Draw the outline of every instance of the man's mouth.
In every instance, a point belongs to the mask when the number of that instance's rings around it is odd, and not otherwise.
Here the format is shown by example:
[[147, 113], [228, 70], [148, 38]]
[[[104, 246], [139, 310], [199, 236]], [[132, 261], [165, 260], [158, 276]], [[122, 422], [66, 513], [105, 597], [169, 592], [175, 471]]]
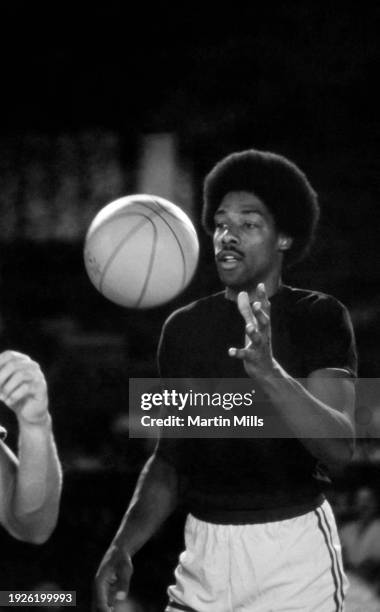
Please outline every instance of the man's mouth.
[[243, 257], [242, 255], [233, 251], [220, 251], [216, 256], [217, 261], [220, 267], [225, 270], [232, 270], [238, 266]]

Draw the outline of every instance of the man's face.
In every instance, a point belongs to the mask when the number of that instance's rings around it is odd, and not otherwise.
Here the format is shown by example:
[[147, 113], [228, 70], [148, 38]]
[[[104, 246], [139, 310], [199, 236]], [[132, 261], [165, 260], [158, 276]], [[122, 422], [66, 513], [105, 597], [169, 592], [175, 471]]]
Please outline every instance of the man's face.
[[218, 273], [223, 283], [232, 289], [245, 290], [255, 289], [258, 283], [266, 281], [271, 275], [281, 272], [282, 258], [282, 252], [290, 246], [291, 240], [276, 230], [273, 217], [264, 203], [252, 193], [243, 191], [234, 191], [226, 194], [222, 200], [215, 214], [214, 251]]

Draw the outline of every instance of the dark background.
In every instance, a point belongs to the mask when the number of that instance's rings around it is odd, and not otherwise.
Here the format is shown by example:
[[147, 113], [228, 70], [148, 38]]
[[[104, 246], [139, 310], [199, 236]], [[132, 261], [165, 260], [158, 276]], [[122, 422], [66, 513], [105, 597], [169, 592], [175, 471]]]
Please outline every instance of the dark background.
[[[216, 161], [229, 152], [249, 147], [273, 150], [294, 160], [307, 174], [320, 196], [322, 215], [318, 240], [310, 258], [286, 275], [287, 282], [332, 293], [349, 307], [357, 336], [361, 377], [379, 377], [380, 315], [378, 236], [380, 226], [377, 82], [379, 69], [379, 9], [376, 5], [295, 1], [236, 4], [229, 8], [164, 3], [134, 7], [129, 3], [32, 3], [12, 1], [0, 7], [1, 93], [0, 137], [1, 283], [3, 346], [26, 351], [41, 362], [48, 379], [57, 442], [66, 474], [60, 523], [51, 541], [39, 549], [14, 542], [1, 531], [0, 588], [31, 588], [46, 581], [77, 592], [81, 610], [88, 610], [92, 576], [128, 502], [139, 469], [153, 446], [153, 441], [128, 441], [127, 405], [128, 377], [155, 375], [154, 357], [161, 325], [174, 308], [218, 288], [209, 241], [201, 234], [201, 261], [192, 285], [174, 302], [149, 312], [124, 310], [106, 301], [91, 286], [81, 261], [85, 230], [93, 214], [113, 198], [136, 191], [136, 169], [143, 135], [163, 132], [175, 135], [180, 161], [190, 172], [194, 194], [193, 220], [199, 229], [202, 179]], [[144, 609], [160, 609], [178, 546], [181, 515], [137, 557], [133, 591], [146, 601]], [[379, 478], [374, 456], [359, 454], [351, 470], [336, 486], [352, 490], [358, 483]], [[10, 445], [16, 444], [15, 422], [3, 406], [0, 420], [9, 430]], [[74, 181], [59, 195], [66, 175]], [[64, 210], [68, 211], [67, 227], [60, 225]]]

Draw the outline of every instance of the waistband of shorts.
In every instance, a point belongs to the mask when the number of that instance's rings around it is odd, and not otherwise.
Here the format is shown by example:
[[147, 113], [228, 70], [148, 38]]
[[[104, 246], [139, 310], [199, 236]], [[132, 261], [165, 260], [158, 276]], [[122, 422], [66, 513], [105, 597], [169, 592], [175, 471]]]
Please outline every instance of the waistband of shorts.
[[325, 497], [322, 493], [304, 503], [290, 506], [265, 509], [245, 510], [224, 510], [191, 508], [190, 512], [196, 519], [207, 522], [217, 524], [229, 524], [233, 525], [246, 524], [256, 524], [281, 521], [291, 519], [309, 513], [323, 504]]

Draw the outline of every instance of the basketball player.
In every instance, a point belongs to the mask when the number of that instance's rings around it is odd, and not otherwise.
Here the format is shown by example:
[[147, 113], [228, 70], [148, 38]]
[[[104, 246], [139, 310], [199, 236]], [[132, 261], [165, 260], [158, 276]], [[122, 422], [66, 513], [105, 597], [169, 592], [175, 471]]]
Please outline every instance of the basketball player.
[[53, 531], [57, 520], [61, 487], [61, 471], [52, 432], [51, 419], [48, 409], [48, 402], [46, 381], [38, 365], [26, 355], [13, 351], [5, 351], [0, 354], [0, 398], [16, 415], [19, 428], [19, 445], [17, 458], [4, 442], [6, 431], [0, 426], [0, 524], [15, 538], [36, 544], [44, 543]]
[[158, 353], [161, 376], [185, 378], [252, 378], [263, 390], [281, 422], [292, 432], [293, 438], [261, 439], [162, 439], [140, 476], [131, 504], [99, 568], [96, 579], [97, 601], [102, 612], [111, 609], [116, 594], [127, 593], [132, 569], [132, 558], [182, 500], [189, 510], [185, 531], [186, 548], [180, 557], [173, 585], [169, 587], [167, 612], [264, 612], [275, 611], [330, 612], [342, 610], [347, 583], [342, 568], [340, 546], [332, 511], [322, 492], [322, 480], [343, 467], [351, 459], [354, 438], [353, 417], [356, 353], [351, 323], [344, 305], [326, 294], [288, 287], [282, 283], [282, 268], [305, 256], [315, 232], [319, 211], [316, 194], [300, 169], [280, 155], [253, 150], [232, 154], [217, 164], [205, 179], [203, 225], [213, 237], [216, 266], [225, 291], [198, 301], [174, 313], [164, 325]]

